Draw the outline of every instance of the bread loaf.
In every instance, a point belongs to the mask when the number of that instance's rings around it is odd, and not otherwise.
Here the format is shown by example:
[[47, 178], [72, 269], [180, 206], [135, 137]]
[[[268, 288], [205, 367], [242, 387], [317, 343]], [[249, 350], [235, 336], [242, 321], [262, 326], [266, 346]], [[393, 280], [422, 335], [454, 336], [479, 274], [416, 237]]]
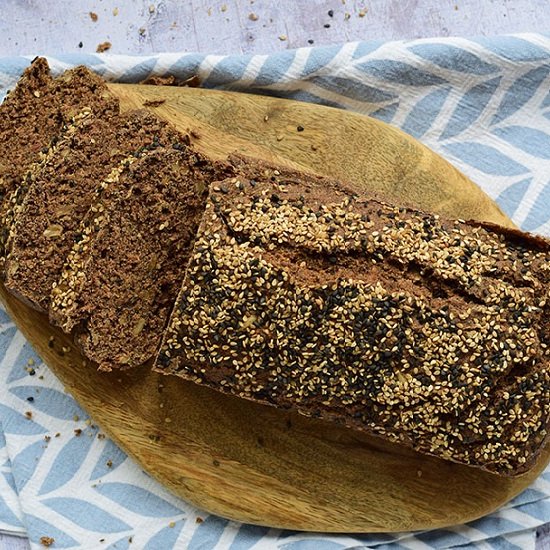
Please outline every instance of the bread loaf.
[[33, 177], [28, 173], [33, 163], [39, 162], [50, 146], [54, 145], [58, 135], [71, 120], [85, 108], [93, 114], [118, 112], [118, 102], [108, 91], [104, 81], [84, 67], [80, 67], [67, 71], [57, 78], [52, 78], [47, 62], [44, 58], [37, 58], [25, 72], [15, 88], [6, 98], [0, 107], [0, 274], [3, 274], [5, 246], [8, 239], [14, 206], [19, 205]]
[[210, 162], [190, 148], [187, 139], [150, 114], [135, 112], [122, 116], [103, 82], [81, 67], [53, 79], [44, 60], [37, 60], [0, 108], [0, 273], [5, 263], [7, 288], [36, 307], [49, 311], [51, 321], [74, 335], [86, 355], [104, 370], [136, 366], [150, 360], [160, 348], [154, 369], [255, 401], [317, 417], [407, 445], [421, 452], [505, 475], [518, 475], [531, 467], [547, 439], [550, 408], [550, 242], [541, 238], [487, 224], [445, 219], [358, 193], [353, 186], [236, 157], [228, 164]]
[[357, 195], [351, 188], [328, 180], [238, 161], [241, 174], [213, 186], [182, 287], [168, 326], [155, 368], [231, 394], [335, 422], [410, 446], [418, 451], [508, 476], [528, 470], [546, 440], [550, 407], [549, 361], [550, 353], [549, 242], [517, 231], [458, 220], [444, 220], [437, 216]]

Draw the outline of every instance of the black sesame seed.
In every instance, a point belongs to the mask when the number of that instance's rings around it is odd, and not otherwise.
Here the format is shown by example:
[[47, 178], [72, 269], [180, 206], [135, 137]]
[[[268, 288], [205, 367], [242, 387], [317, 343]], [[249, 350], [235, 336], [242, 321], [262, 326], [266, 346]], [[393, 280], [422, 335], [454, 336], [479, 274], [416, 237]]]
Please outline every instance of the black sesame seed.
[[170, 357], [166, 356], [164, 353], [160, 353], [158, 356], [158, 362], [162, 365], [160, 366], [167, 367], [170, 363]]

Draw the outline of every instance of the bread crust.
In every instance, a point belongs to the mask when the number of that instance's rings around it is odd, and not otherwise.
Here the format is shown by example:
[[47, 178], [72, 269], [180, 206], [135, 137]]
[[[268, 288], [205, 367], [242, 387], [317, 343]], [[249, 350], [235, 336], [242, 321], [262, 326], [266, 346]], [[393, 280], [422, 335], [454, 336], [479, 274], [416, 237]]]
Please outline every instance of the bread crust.
[[546, 441], [550, 407], [549, 352], [549, 242], [545, 239], [482, 223], [451, 220], [360, 195], [349, 185], [241, 160], [235, 163], [241, 174], [213, 186], [188, 269], [155, 368], [242, 397], [335, 422], [412, 447], [418, 451], [504, 475], [519, 475], [531, 467]]

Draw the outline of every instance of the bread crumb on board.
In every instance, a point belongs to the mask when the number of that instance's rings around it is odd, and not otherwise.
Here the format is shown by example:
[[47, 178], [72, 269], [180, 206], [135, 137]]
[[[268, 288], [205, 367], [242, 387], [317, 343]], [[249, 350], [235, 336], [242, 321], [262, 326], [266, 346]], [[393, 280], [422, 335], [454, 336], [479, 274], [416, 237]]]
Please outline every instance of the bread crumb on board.
[[90, 18], [93, 22], [97, 22], [98, 20], [98, 16], [95, 12], [91, 12], [90, 10], [89, 15]]
[[157, 107], [165, 103], [167, 101], [164, 99], [159, 99], [157, 100], [147, 100], [143, 102], [143, 106], [146, 107]]
[[49, 547], [54, 544], [55, 540], [53, 537], [43, 536], [40, 539], [40, 541], [41, 545], [45, 547]]

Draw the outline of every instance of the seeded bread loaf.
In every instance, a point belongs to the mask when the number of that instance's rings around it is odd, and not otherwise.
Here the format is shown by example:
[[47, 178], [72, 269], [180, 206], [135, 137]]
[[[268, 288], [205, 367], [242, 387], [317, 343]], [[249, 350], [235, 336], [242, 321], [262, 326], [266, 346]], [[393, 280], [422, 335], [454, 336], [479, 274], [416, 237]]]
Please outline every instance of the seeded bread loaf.
[[8, 238], [12, 215], [8, 212], [13, 204], [21, 201], [21, 197], [17, 198], [14, 194], [24, 194], [29, 183], [28, 170], [31, 164], [37, 162], [67, 124], [86, 107], [93, 113], [113, 113], [118, 111], [118, 102], [112, 97], [103, 81], [84, 67], [80, 67], [67, 71], [58, 78], [52, 78], [46, 60], [38, 57], [25, 72], [15, 88], [6, 98], [0, 107], [0, 273], [3, 273], [4, 247]]
[[76, 117], [60, 139], [45, 156], [43, 162], [28, 174], [31, 182], [22, 204], [14, 206], [15, 220], [11, 227], [6, 249], [6, 288], [38, 309], [48, 311], [52, 284], [58, 280], [65, 259], [72, 248], [82, 220], [94, 200], [106, 184], [105, 180], [112, 172], [116, 173], [122, 163], [129, 157], [134, 158], [143, 151], [178, 142], [180, 135], [165, 123], [146, 111], [137, 111], [122, 115], [94, 116], [88, 109]]
[[546, 440], [550, 407], [549, 360], [550, 354], [549, 241], [501, 228], [455, 221], [356, 195], [348, 188], [335, 182], [265, 167], [260, 170], [240, 162], [241, 175], [213, 185], [181, 291], [171, 317], [155, 367], [159, 372], [174, 374], [224, 392], [329, 420], [410, 446], [418, 451], [508, 476], [528, 470]]
[[104, 370], [137, 366], [151, 358], [157, 350], [170, 312], [178, 293], [204, 207], [209, 183], [225, 174], [223, 165], [214, 165], [187, 147], [182, 141], [167, 148], [160, 147], [125, 165], [114, 182], [107, 186], [82, 223], [78, 239], [68, 257], [59, 280], [53, 289], [50, 319], [67, 331], [73, 330], [85, 354]]

